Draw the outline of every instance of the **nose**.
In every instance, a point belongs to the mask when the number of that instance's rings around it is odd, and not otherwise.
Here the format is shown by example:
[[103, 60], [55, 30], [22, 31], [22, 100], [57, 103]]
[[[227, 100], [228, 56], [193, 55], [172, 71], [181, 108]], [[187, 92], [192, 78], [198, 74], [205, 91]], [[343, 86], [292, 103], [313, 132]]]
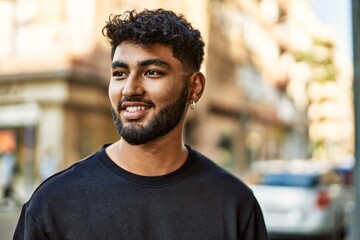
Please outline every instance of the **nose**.
[[136, 95], [141, 95], [145, 92], [144, 91], [142, 84], [142, 80], [141, 77], [135, 74], [130, 74], [127, 80], [126, 81], [124, 88], [122, 90], [122, 95], [128, 97]]

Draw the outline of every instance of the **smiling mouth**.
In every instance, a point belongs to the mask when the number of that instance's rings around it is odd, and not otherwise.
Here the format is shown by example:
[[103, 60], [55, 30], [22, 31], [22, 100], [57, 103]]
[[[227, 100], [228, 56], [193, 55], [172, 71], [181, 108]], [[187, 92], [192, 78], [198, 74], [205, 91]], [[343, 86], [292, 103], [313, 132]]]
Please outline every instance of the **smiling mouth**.
[[134, 112], [142, 110], [144, 110], [148, 109], [148, 107], [142, 106], [130, 106], [123, 109], [126, 110], [128, 112]]
[[147, 115], [148, 111], [151, 107], [151, 106], [144, 105], [139, 103], [132, 103], [126, 102], [128, 103], [123, 103], [121, 108], [120, 109], [125, 120], [131, 121], [138, 120], [142, 119], [143, 118]]

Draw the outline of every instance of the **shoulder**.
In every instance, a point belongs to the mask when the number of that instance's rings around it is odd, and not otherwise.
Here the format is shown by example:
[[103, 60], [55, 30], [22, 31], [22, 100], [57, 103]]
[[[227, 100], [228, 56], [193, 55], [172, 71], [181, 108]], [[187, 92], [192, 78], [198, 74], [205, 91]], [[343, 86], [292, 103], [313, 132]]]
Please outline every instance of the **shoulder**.
[[47, 179], [39, 186], [37, 190], [41, 189], [42, 188], [47, 187], [47, 185], [52, 185], [61, 184], [65, 181], [73, 180], [74, 178], [78, 178], [82, 177], [88, 172], [92, 170], [98, 163], [97, 159], [98, 157], [99, 152], [96, 152], [84, 158], [73, 164], [67, 168], [53, 175]]
[[245, 200], [243, 201], [248, 201], [255, 198], [252, 191], [245, 182], [240, 179], [240, 177], [236, 176], [232, 173], [222, 168], [209, 158], [194, 150], [192, 150], [195, 158], [194, 173], [195, 177], [197, 175], [207, 181], [210, 186], [217, 189], [224, 194], [231, 196], [239, 197]]
[[246, 185], [240, 178], [236, 176], [232, 173], [226, 170], [209, 158], [198, 152], [194, 150], [192, 150], [192, 154], [195, 159], [195, 167], [196, 171], [199, 171], [199, 173], [207, 175], [212, 178], [216, 182], [220, 182], [218, 183], [223, 184], [225, 183], [246, 186]]
[[43, 206], [48, 204], [51, 205], [62, 201], [68, 198], [81, 188], [81, 186], [91, 184], [90, 180], [95, 178], [95, 172], [100, 168], [96, 166], [101, 162], [97, 161], [99, 152], [96, 152], [81, 160], [67, 168], [53, 175], [44, 181], [36, 188], [27, 204], [28, 207], [33, 208], [37, 208], [36, 205], [41, 205]]
[[242, 229], [241, 232], [243, 232], [245, 227], [250, 219], [255, 218], [261, 225], [262, 218], [261, 211], [256, 198], [248, 185], [238, 177], [224, 169], [208, 158], [198, 152], [194, 151], [195, 162], [192, 177], [192, 185], [198, 183], [197, 189], [200, 189], [201, 193], [204, 194], [209, 193], [208, 198], [214, 201], [220, 201], [225, 212], [232, 212], [236, 214], [236, 216], [240, 216], [237, 220]]

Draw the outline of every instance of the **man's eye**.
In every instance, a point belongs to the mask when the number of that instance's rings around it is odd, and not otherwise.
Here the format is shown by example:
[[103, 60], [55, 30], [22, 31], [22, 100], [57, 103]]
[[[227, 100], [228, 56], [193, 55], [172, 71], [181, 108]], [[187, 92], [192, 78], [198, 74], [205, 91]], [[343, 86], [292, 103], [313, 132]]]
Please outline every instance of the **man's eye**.
[[154, 76], [161, 75], [161, 73], [155, 70], [150, 70], [146, 72], [145, 75], [149, 75]]
[[118, 71], [116, 71], [112, 73], [112, 76], [115, 77], [124, 77], [125, 75], [125, 73]]

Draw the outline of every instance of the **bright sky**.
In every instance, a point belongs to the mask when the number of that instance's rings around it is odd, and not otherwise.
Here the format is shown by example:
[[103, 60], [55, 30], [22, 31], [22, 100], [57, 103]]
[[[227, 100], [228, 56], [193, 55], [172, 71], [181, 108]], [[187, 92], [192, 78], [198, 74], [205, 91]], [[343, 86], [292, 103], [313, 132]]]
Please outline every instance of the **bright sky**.
[[317, 17], [321, 23], [328, 24], [334, 26], [336, 30], [340, 36], [340, 42], [341, 46], [344, 50], [348, 57], [352, 60], [352, 29], [351, 0], [311, 0], [311, 4], [313, 5], [314, 11]]

